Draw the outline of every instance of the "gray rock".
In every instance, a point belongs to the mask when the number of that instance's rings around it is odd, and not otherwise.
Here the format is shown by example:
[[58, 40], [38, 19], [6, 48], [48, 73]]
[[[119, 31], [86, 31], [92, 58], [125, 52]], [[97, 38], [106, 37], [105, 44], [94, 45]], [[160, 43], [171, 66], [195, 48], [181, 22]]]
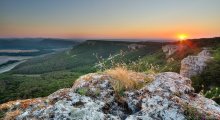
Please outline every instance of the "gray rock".
[[172, 55], [178, 51], [183, 51], [188, 48], [186, 45], [164, 45], [166, 46], [162, 46], [162, 49], [164, 53], [165, 53], [167, 58], [168, 58]]
[[128, 45], [128, 49], [131, 50], [136, 50], [142, 48], [146, 47], [144, 46], [146, 45], [134, 44], [130, 44], [132, 45]]
[[[61, 89], [45, 98], [41, 98], [38, 102], [31, 103], [28, 107], [24, 108], [17, 108], [20, 110], [20, 114], [15, 118], [18, 120], [33, 120], [37, 119], [52, 120], [125, 120], [140, 120], [138, 119], [147, 120], [185, 120], [187, 117], [185, 113], [187, 107], [195, 109], [197, 113], [195, 114], [200, 114], [205, 115], [207, 119], [220, 119], [220, 106], [213, 101], [202, 96], [194, 93], [194, 90], [191, 86], [191, 80], [176, 73], [170, 72], [166, 72], [155, 75], [155, 80], [142, 88], [138, 90], [125, 91], [123, 97], [118, 97], [113, 88], [111, 84], [112, 78], [106, 74], [91, 74], [85, 75], [79, 78], [75, 83], [72, 88]], [[11, 107], [13, 109], [13, 103]]]
[[189, 78], [196, 75], [200, 74], [204, 69], [206, 66], [208, 61], [212, 59], [210, 58], [212, 58], [210, 53], [209, 50], [205, 49], [203, 50], [196, 56], [189, 56], [185, 58], [181, 61], [181, 66], [180, 73], [181, 75]]

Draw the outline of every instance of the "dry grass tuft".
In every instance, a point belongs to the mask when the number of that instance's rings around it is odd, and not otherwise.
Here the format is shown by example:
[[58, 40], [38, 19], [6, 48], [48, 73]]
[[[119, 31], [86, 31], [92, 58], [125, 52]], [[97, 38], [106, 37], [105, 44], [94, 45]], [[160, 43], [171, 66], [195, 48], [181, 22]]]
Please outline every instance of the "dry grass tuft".
[[148, 79], [147, 75], [143, 74], [144, 73], [139, 73], [128, 70], [126, 68], [122, 67], [117, 67], [113, 69], [111, 69], [106, 71], [106, 73], [112, 77], [112, 78], [116, 80], [112, 81], [113, 88], [114, 88], [116, 92], [120, 92], [124, 90], [128, 90], [137, 89], [141, 87], [147, 83], [151, 82], [153, 80], [149, 78]]
[[16, 117], [21, 114], [21, 111], [19, 110], [14, 110], [16, 111], [8, 112], [7, 112], [4, 118], [4, 120], [15, 120]]
[[[98, 74], [89, 74], [81, 77], [77, 80], [75, 82], [72, 88], [76, 89], [83, 86], [78, 86], [87, 81], [89, 81], [88, 82], [94, 79], [104, 80], [109, 79], [109, 76], [114, 79], [111, 80], [111, 84], [117, 94], [118, 93], [119, 95], [123, 94], [123, 92], [127, 90], [131, 90], [138, 89], [142, 87], [153, 80], [154, 78], [154, 74], [147, 74], [149, 75], [142, 73], [134, 72], [130, 70], [129, 70], [125, 67], [123, 67], [119, 66], [121, 67], [116, 67], [113, 69], [106, 70], [104, 73], [107, 75], [98, 76], [98, 78], [93, 76]], [[87, 85], [83, 87], [90, 86], [88, 85]], [[93, 84], [95, 83], [90, 83]]]

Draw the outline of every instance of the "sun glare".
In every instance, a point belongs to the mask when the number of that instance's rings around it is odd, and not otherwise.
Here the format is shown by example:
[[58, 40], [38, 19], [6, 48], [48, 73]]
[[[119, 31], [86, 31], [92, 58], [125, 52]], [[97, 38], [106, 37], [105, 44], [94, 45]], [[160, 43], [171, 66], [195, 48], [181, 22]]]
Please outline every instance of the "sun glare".
[[188, 36], [185, 34], [179, 34], [178, 37], [180, 41], [186, 40]]

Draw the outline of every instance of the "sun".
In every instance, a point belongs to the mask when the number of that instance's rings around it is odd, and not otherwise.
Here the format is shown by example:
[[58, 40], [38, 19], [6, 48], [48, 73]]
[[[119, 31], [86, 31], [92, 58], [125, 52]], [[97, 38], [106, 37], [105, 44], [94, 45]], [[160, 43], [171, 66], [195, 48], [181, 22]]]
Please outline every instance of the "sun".
[[184, 34], [179, 34], [178, 37], [179, 40], [182, 41], [186, 40], [188, 37], [188, 35]]

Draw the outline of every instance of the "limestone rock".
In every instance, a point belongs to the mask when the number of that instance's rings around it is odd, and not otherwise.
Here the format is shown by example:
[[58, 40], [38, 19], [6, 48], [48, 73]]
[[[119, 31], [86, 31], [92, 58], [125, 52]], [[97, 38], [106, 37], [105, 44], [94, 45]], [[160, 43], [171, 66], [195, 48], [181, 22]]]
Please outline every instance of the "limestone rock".
[[145, 45], [133, 44], [129, 45], [128, 44], [128, 49], [131, 50], [135, 50], [145, 47]]
[[196, 56], [189, 56], [185, 58], [181, 61], [181, 65], [180, 74], [184, 76], [189, 78], [202, 72], [203, 70], [206, 66], [208, 61], [212, 58], [210, 53], [209, 50], [205, 49], [203, 50]]
[[188, 48], [186, 45], [164, 45], [166, 46], [162, 46], [162, 49], [164, 53], [165, 53], [167, 58], [169, 57], [178, 51], [183, 51]]
[[21, 101], [16, 101], [16, 104], [10, 103], [10, 107], [6, 105], [7, 103], [0, 105], [0, 109], [6, 106], [4, 110], [8, 109], [8, 113], [19, 110], [16, 114], [15, 119], [20, 120], [34, 120], [38, 119], [51, 120], [137, 120], [141, 119], [146, 120], [185, 120], [187, 117], [186, 112], [188, 108], [192, 108], [196, 111], [195, 115], [201, 115], [207, 119], [220, 119], [220, 106], [213, 101], [202, 96], [198, 94], [194, 93], [194, 89], [191, 86], [191, 80], [176, 73], [170, 72], [163, 73], [157, 74], [152, 82], [137, 90], [124, 91], [124, 95], [119, 97], [116, 92], [112, 86], [112, 82], [113, 78], [106, 74], [100, 74], [96, 73], [85, 75], [79, 78], [75, 83], [72, 88], [67, 88], [59, 90], [45, 98], [39, 98], [34, 100], [34, 102], [27, 102], [26, 107], [22, 107]]

